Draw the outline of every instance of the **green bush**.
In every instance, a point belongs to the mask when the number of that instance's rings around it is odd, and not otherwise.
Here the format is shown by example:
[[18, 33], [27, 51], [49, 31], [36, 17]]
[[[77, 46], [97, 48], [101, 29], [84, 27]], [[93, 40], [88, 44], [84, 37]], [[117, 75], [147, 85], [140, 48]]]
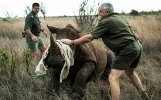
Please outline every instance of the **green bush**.
[[2, 21], [8, 21], [8, 18], [3, 18]]
[[31, 51], [27, 50], [23, 52], [23, 61], [26, 66], [26, 70], [29, 75], [31, 75], [30, 70], [29, 72], [29, 68], [31, 64], [30, 52]]
[[5, 67], [10, 63], [11, 59], [11, 57], [12, 57], [10, 52], [6, 51], [5, 49], [1, 49], [0, 47], [0, 65], [1, 67]]

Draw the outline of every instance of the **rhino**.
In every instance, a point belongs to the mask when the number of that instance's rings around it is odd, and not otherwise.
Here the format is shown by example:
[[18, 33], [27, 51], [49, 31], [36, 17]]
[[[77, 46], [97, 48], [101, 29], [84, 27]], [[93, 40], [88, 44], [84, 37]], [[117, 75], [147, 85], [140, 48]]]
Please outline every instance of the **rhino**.
[[[73, 98], [80, 98], [84, 96], [85, 95], [85, 91], [86, 85], [92, 78], [99, 79], [100, 79], [101, 75], [102, 75], [106, 76], [106, 80], [108, 78], [107, 75], [109, 73], [112, 61], [112, 56], [111, 52], [108, 52], [108, 50], [103, 43], [99, 40], [92, 40], [94, 41], [88, 43], [77, 45], [70, 45], [71, 49], [72, 49], [75, 51], [74, 56], [74, 65], [70, 67], [70, 69], [69, 74], [67, 78], [73, 81], [72, 91], [71, 96]], [[55, 42], [55, 40], [52, 35], [50, 37], [50, 46], [48, 55], [44, 61], [46, 65], [47, 65], [51, 75], [51, 79], [49, 83], [49, 86], [50, 90], [54, 90], [55, 93], [59, 93], [60, 85], [59, 81], [60, 77], [60, 73], [65, 61], [64, 60], [60, 52], [59, 48]], [[73, 27], [73, 26], [69, 24], [64, 28], [58, 28], [51, 26], [47, 26], [51, 34], [56, 34], [56, 40], [58, 40], [66, 38], [71, 39], [71, 40], [76, 39], [80, 37], [80, 32]]]

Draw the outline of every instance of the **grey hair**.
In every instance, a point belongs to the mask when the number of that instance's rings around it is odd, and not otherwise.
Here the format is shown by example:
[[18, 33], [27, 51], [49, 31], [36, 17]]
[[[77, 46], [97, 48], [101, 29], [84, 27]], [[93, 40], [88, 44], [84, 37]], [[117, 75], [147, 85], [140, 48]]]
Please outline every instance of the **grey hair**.
[[110, 13], [114, 13], [114, 9], [112, 4], [108, 3], [103, 3], [102, 5], [101, 3], [101, 8], [109, 12]]

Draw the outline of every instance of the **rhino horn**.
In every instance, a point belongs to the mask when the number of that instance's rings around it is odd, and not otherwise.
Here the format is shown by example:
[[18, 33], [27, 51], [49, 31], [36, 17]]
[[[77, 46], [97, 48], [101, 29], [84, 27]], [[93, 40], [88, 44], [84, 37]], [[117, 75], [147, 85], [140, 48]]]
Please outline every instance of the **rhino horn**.
[[52, 35], [51, 33], [50, 36], [50, 45], [52, 48], [56, 47], [55, 39]]

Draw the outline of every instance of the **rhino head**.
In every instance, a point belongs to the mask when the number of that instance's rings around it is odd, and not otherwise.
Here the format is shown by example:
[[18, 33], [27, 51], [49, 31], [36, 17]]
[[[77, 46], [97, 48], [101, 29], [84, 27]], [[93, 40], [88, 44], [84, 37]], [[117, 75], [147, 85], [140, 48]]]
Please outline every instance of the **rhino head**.
[[70, 24], [68, 25], [64, 28], [62, 28], [62, 29], [51, 26], [47, 26], [50, 32], [51, 32], [50, 39], [50, 46], [48, 55], [44, 61], [46, 65], [48, 65], [49, 70], [51, 78], [50, 82], [48, 83], [50, 84], [48, 88], [50, 88], [48, 89], [52, 91], [55, 90], [53, 91], [57, 93], [59, 92], [59, 88], [60, 74], [65, 62], [65, 61], [62, 55], [61, 54], [61, 53], [58, 46], [55, 41], [55, 38], [51, 35], [54, 34], [56, 35], [56, 39], [64, 39], [62, 38], [74, 39], [79, 38], [79, 31], [78, 31], [73, 27]]
[[64, 28], [62, 28], [62, 29], [51, 26], [47, 26], [49, 30], [51, 33], [52, 34], [56, 34], [56, 39], [62, 39], [66, 38], [71, 39], [71, 40], [76, 39], [80, 37], [79, 34], [80, 32], [76, 29], [70, 24], [69, 24]]
[[55, 41], [54, 37], [53, 37], [51, 33], [50, 38], [50, 44], [48, 56], [46, 57], [45, 61], [44, 61], [47, 66], [48, 64], [48, 68], [51, 68], [61, 70], [65, 62], [65, 61], [62, 55], [61, 54], [60, 50], [58, 46]]

